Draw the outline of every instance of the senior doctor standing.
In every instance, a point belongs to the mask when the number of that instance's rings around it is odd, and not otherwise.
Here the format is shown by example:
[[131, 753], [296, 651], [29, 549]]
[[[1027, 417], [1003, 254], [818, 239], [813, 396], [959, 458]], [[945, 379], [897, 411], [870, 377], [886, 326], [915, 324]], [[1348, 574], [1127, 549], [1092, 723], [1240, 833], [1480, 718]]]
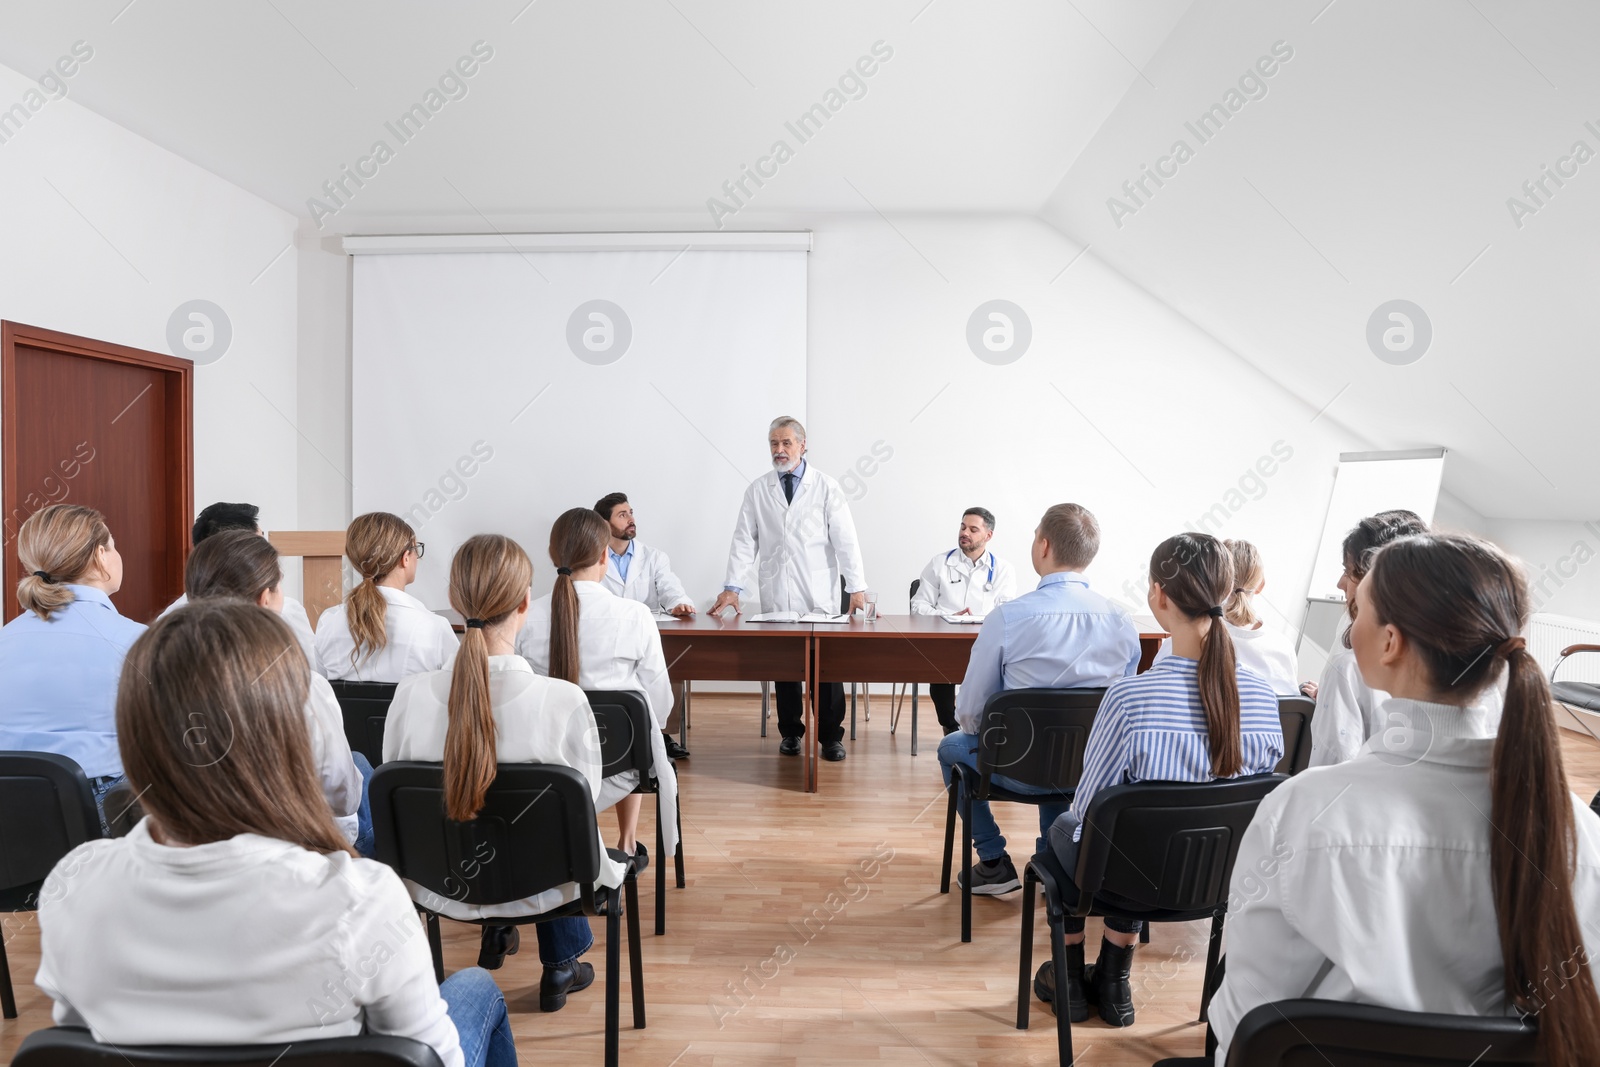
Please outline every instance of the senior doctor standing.
[[[860, 550], [845, 494], [836, 480], [806, 463], [806, 432], [799, 420], [786, 416], [775, 419], [768, 430], [773, 471], [753, 481], [745, 492], [731, 543], [725, 588], [710, 611], [717, 616], [729, 605], [740, 612], [741, 580], [753, 564], [757, 567], [758, 596], [765, 610], [836, 614], [842, 574], [851, 612], [864, 605], [866, 587]], [[845, 710], [843, 683], [824, 683], [817, 695], [819, 741], [823, 759], [834, 762], [845, 760], [843, 722]], [[805, 731], [801, 682], [774, 682], [782, 755], [797, 756]]]

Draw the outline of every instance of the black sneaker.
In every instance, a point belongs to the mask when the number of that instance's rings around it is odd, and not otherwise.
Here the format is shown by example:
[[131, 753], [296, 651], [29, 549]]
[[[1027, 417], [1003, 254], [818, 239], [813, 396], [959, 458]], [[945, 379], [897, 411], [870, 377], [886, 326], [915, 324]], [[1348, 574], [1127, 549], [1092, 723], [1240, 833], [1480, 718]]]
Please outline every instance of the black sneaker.
[[[1002, 895], [1019, 889], [1021, 882], [1010, 856], [1003, 854], [997, 861], [981, 861], [972, 868], [973, 878], [971, 892], [975, 894], [988, 895]], [[958, 872], [957, 879], [958, 886], [964, 886], [962, 875]]]

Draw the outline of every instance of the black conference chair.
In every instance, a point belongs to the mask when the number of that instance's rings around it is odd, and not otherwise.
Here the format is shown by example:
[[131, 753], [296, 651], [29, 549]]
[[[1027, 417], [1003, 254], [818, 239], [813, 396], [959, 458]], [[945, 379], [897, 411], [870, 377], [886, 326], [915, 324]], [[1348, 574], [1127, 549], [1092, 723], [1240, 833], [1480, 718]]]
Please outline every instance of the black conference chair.
[[[1294, 999], [1259, 1005], [1241, 1018], [1226, 1057], [1226, 1067], [1459, 1067], [1468, 1063], [1484, 1067], [1527, 1067], [1544, 1062], [1536, 1056], [1537, 1027], [1512, 1017], [1480, 1017], [1408, 1012], [1378, 1006], [1311, 999]], [[1212, 1067], [1212, 1057], [1163, 1059], [1154, 1067]]]
[[1293, 776], [1309, 767], [1312, 750], [1312, 721], [1315, 710], [1315, 701], [1303, 696], [1279, 696], [1280, 717], [1285, 744], [1283, 757], [1275, 768], [1275, 773]]
[[[655, 933], [659, 936], [665, 933], [666, 868], [661, 813], [661, 796], [658, 779], [651, 773], [654, 768], [651, 740], [654, 724], [648, 705], [641, 693], [626, 691], [585, 691], [595, 718], [600, 737], [603, 775], [609, 776], [635, 770], [639, 772], [640, 783], [634, 792], [654, 795], [656, 799], [656, 898]], [[681, 816], [679, 841], [673, 858], [677, 888], [685, 888]]]
[[[1038, 854], [1028, 863], [1024, 877], [1019, 970], [1017, 1029], [1027, 1029], [1031, 992], [1035, 886], [1044, 888], [1057, 996], [1067, 987], [1063, 921], [1067, 915], [1113, 917], [1148, 922], [1184, 922], [1210, 918], [1212, 922], [1200, 1013], [1202, 1020], [1214, 988], [1233, 865], [1243, 836], [1261, 800], [1288, 777], [1277, 773], [1203, 783], [1129, 783], [1101, 790], [1093, 796], [1083, 824], [1075, 872], [1065, 871], [1052, 848]], [[1057, 1004], [1058, 1051], [1062, 1065], [1073, 1063], [1069, 1013]], [[1076, 887], [1075, 904], [1065, 902]]]
[[1556, 701], [1572, 708], [1593, 713], [1600, 713], [1600, 684], [1577, 681], [1556, 681], [1556, 674], [1563, 662], [1572, 655], [1580, 653], [1600, 653], [1600, 644], [1575, 644], [1563, 648], [1555, 665], [1551, 670], [1550, 683], [1552, 694]]
[[[994, 694], [983, 710], [978, 732], [977, 774], [959, 765], [953, 768], [949, 796], [940, 892], [949, 893], [955, 826], [959, 814], [962, 827], [962, 872], [961, 941], [971, 942], [971, 890], [972, 868], [971, 803], [976, 800], [1010, 802], [1037, 806], [1045, 802], [1069, 802], [1082, 774], [1085, 745], [1105, 689], [1015, 689]], [[996, 774], [1030, 786], [1052, 790], [1051, 795], [1039, 796], [1016, 792], [992, 782]]]
[[13, 1067], [210, 1067], [215, 1064], [230, 1067], [386, 1067], [443, 1067], [434, 1048], [409, 1038], [384, 1035], [364, 1035], [264, 1045], [215, 1046], [130, 1046], [98, 1043], [84, 1028], [64, 1027], [39, 1030], [25, 1038], [12, 1061]]
[[397, 687], [397, 683], [364, 682], [343, 680], [329, 682], [341, 708], [346, 739], [352, 751], [362, 753], [375, 769], [383, 762], [382, 750], [386, 717]]
[[[0, 912], [37, 911], [42, 883], [58, 862], [77, 846], [103, 836], [92, 790], [80, 766], [69, 757], [43, 752], [0, 751]], [[11, 1020], [18, 1015], [4, 943], [0, 939], [0, 1015]]]
[[[401, 876], [442, 897], [477, 906], [514, 902], [575, 882], [579, 899], [535, 915], [474, 920], [475, 925], [523, 925], [564, 916], [586, 915], [606, 918], [606, 998], [605, 1067], [616, 1067], [619, 1047], [621, 918], [627, 917], [634, 1029], [646, 1027], [636, 877], [632, 858], [615, 854], [627, 869], [624, 884], [617, 889], [595, 887], [602, 860], [593, 802], [586, 779], [569, 767], [541, 764], [500, 764], [480, 815], [468, 822], [454, 822], [445, 815], [442, 765], [397, 760], [378, 767], [370, 785], [376, 856]], [[419, 906], [424, 915], [437, 979], [444, 977], [438, 913]]]

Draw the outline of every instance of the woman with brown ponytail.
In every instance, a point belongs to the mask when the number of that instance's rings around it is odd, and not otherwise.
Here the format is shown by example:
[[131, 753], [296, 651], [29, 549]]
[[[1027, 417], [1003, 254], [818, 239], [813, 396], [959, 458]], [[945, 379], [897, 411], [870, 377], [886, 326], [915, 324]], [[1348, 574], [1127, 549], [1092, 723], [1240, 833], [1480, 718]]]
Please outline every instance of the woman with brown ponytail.
[[[1150, 557], [1148, 600], [1149, 609], [1172, 637], [1172, 654], [1144, 673], [1114, 682], [1105, 692], [1087, 743], [1083, 771], [1071, 808], [1050, 827], [1049, 846], [1068, 872], [1076, 870], [1081, 824], [1097, 791], [1131, 781], [1199, 782], [1272, 772], [1285, 750], [1276, 698], [1265, 678], [1237, 664], [1232, 638], [1224, 621], [1225, 606], [1236, 588], [1231, 553], [1212, 535], [1184, 533], [1164, 541]], [[1100, 1017], [1111, 1026], [1131, 1026], [1135, 1017], [1130, 980], [1132, 956], [1143, 923], [1107, 918], [1097, 964], [1084, 966], [1084, 919], [1066, 919], [1069, 1018], [1078, 1023], [1087, 1019], [1090, 1004], [1097, 1004]], [[1035, 977], [1035, 992], [1058, 1012], [1051, 964], [1045, 963]]]
[[[383, 759], [443, 762], [448, 817], [465, 822], [478, 815], [499, 763], [541, 763], [568, 766], [582, 773], [596, 799], [601, 791], [599, 733], [585, 695], [573, 684], [536, 675], [513, 646], [530, 610], [532, 566], [524, 550], [509, 538], [480, 533], [462, 544], [451, 564], [449, 592], [450, 605], [466, 619], [466, 631], [452, 668], [409, 676], [400, 683], [386, 721]], [[567, 995], [593, 983], [594, 967], [578, 959], [594, 941], [587, 919], [567, 916], [536, 924], [543, 975], [540, 987], [541, 1011], [552, 1012], [564, 1006]], [[535, 914], [576, 898], [577, 885], [568, 885], [531, 899], [490, 906], [467, 905], [408, 882], [413, 898], [429, 910], [464, 921]], [[478, 965], [494, 970], [520, 945], [517, 926], [484, 926]], [[600, 885], [620, 886], [625, 870], [609, 857], [603, 861]]]
[[[1233, 897], [1245, 903], [1229, 915], [1228, 973], [1208, 1012], [1222, 1063], [1240, 1018], [1258, 1004], [1285, 998], [1314, 997], [1417, 1011], [1490, 1016], [1518, 1014], [1537, 1023], [1544, 1062], [1557, 1067], [1593, 1064], [1600, 1053], [1600, 1005], [1589, 961], [1600, 945], [1578, 918], [1600, 914], [1600, 822], [1568, 788], [1548, 683], [1519, 635], [1531, 611], [1525, 577], [1511, 560], [1489, 543], [1460, 535], [1424, 534], [1398, 539], [1377, 550], [1356, 592], [1351, 644], [1366, 685], [1390, 695], [1382, 708], [1389, 724], [1351, 761], [1299, 775], [1263, 801], [1239, 848]], [[1496, 736], [1480, 697], [1503, 675], [1507, 692]], [[1275, 874], [1248, 888], [1239, 879], [1270, 868]]]
[[316, 654], [329, 679], [396, 683], [409, 675], [448, 667], [459, 645], [449, 622], [404, 590], [413, 582], [425, 547], [409, 524], [391, 513], [375, 512], [358, 516], [347, 529], [345, 554], [360, 579], [343, 603], [326, 609], [319, 618], [316, 631]]
[[[537, 673], [567, 680], [589, 691], [635, 691], [643, 694], [655, 720], [651, 735], [653, 763], [660, 791], [663, 845], [671, 855], [678, 845], [677, 778], [666, 751], [661, 726], [673, 703], [659, 631], [647, 605], [615, 595], [602, 585], [608, 566], [609, 524], [592, 509], [578, 507], [561, 514], [551, 528], [549, 555], [558, 572], [553, 592], [533, 603], [526, 627], [518, 638], [517, 648]], [[619, 830], [618, 850], [637, 859], [641, 871], [648, 859], [646, 847], [635, 839], [642, 795], [634, 792], [638, 784], [638, 772], [628, 771], [606, 777], [596, 808], [615, 806]]]

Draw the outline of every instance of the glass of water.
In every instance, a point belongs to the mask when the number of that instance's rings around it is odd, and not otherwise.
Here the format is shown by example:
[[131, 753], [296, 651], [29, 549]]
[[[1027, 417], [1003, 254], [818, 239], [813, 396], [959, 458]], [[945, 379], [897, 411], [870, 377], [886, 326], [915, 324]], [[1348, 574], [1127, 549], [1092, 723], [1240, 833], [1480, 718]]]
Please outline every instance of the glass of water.
[[876, 620], [878, 612], [878, 593], [871, 591], [866, 591], [865, 596], [864, 618], [868, 621], [871, 622]]

